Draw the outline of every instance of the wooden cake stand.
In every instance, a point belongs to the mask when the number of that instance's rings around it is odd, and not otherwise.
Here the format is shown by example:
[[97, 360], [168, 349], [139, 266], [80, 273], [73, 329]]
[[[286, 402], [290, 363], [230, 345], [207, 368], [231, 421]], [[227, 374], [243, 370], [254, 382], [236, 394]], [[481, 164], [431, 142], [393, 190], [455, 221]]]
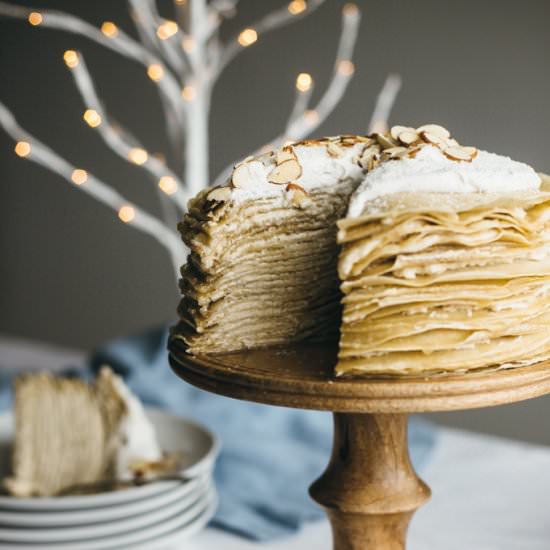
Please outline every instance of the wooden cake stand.
[[336, 349], [334, 345], [305, 344], [228, 354], [198, 357], [187, 354], [180, 341], [174, 340], [170, 343], [170, 362], [176, 374], [186, 381], [205, 390], [235, 398], [273, 405], [333, 412], [335, 429], [332, 456], [324, 473], [310, 488], [311, 497], [325, 508], [332, 525], [334, 548], [338, 550], [401, 550], [405, 548], [407, 527], [413, 514], [430, 496], [430, 488], [416, 475], [409, 458], [407, 439], [407, 417], [408, 413], [457, 410], [498, 405], [533, 398], [550, 392], [550, 361], [524, 368], [441, 377], [394, 379], [373, 378], [355, 379], [334, 379], [333, 370], [336, 360]]

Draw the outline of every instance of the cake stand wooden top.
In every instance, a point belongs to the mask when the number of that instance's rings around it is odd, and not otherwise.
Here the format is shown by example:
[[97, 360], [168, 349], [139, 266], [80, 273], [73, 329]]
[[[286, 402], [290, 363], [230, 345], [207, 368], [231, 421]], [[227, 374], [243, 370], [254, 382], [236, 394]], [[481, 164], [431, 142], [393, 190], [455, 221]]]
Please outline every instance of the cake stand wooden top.
[[550, 392], [550, 360], [531, 366], [507, 370], [473, 372], [467, 374], [417, 378], [335, 378], [333, 374], [337, 350], [335, 344], [303, 343], [287, 346], [215, 355], [194, 356], [187, 353], [181, 341], [172, 339], [169, 344], [171, 365], [176, 374], [184, 380], [202, 389], [230, 397], [267, 404], [306, 409], [356, 413], [405, 413], [458, 410], [506, 404], [540, 396]]

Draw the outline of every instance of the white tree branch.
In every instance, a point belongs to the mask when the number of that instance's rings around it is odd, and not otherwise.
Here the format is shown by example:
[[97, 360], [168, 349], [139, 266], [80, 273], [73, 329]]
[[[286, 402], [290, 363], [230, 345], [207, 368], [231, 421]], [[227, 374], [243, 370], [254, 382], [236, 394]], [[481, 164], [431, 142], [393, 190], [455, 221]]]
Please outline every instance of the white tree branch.
[[[136, 215], [127, 223], [153, 237], [168, 251], [177, 276], [179, 272], [179, 268], [185, 258], [185, 249], [177, 233], [164, 225], [161, 221], [132, 203], [111, 187], [89, 173], [86, 181], [76, 187], [117, 212], [123, 207], [131, 207]], [[64, 159], [47, 146], [21, 128], [12, 114], [4, 104], [0, 102], [0, 126], [16, 141], [27, 141], [31, 147], [30, 152], [26, 158], [45, 167], [71, 183], [73, 171], [77, 168]]]
[[384, 84], [377, 97], [374, 110], [368, 128], [368, 134], [375, 132], [382, 133], [388, 130], [388, 123], [390, 115], [398, 94], [402, 85], [402, 80], [399, 74], [390, 74], [386, 79]]
[[182, 33], [178, 32], [173, 36], [165, 40], [161, 40], [157, 35], [158, 28], [164, 21], [157, 12], [155, 0], [128, 0], [133, 10], [133, 19], [142, 41], [145, 47], [150, 51], [158, 54], [166, 59], [168, 63], [176, 73], [181, 83], [184, 74], [188, 68], [185, 54], [181, 47], [176, 46], [174, 39], [178, 37], [181, 41]]
[[[82, 54], [78, 51], [79, 63], [70, 69], [86, 107], [96, 110], [101, 117], [102, 121], [96, 129], [109, 148], [119, 156], [127, 161], [131, 162], [129, 157], [132, 149], [137, 148], [145, 149], [129, 132], [119, 125], [113, 126], [109, 120], [109, 116], [98, 97], [91, 77]], [[189, 197], [184, 190], [183, 183], [178, 176], [156, 157], [148, 155], [146, 162], [140, 166], [154, 178], [156, 185], [163, 176], [171, 176], [177, 184], [177, 191], [169, 197], [183, 210]]]
[[[247, 26], [254, 29], [260, 36], [277, 29], [289, 23], [297, 21], [311, 14], [319, 7], [323, 4], [325, 0], [309, 0], [306, 9], [300, 13], [296, 14], [292, 14], [286, 5], [268, 14], [256, 21]], [[239, 53], [245, 49], [238, 42], [239, 35], [237, 34], [224, 46], [222, 55], [218, 66], [212, 77], [216, 78], [233, 59]]]
[[0, 1], [0, 15], [23, 19], [27, 18], [31, 12], [38, 11], [42, 16], [41, 26], [62, 30], [84, 36], [130, 59], [134, 60], [147, 67], [153, 64], [158, 64], [163, 68], [164, 76], [161, 80], [157, 82], [160, 92], [164, 94], [169, 102], [175, 116], [184, 124], [184, 112], [181, 101], [179, 84], [165, 66], [161, 59], [148, 51], [140, 44], [118, 29], [116, 36], [110, 37], [105, 36], [99, 29], [76, 16], [52, 10], [35, 10], [31, 8], [18, 6]]
[[[342, 14], [342, 26], [332, 79], [310, 116], [305, 112], [295, 120], [289, 133], [288, 138], [295, 140], [302, 139], [318, 128], [332, 112], [342, 98], [353, 76], [354, 68], [352, 61], [361, 17], [359, 9], [354, 5], [346, 5]], [[282, 135], [277, 142], [282, 142], [286, 136]]]

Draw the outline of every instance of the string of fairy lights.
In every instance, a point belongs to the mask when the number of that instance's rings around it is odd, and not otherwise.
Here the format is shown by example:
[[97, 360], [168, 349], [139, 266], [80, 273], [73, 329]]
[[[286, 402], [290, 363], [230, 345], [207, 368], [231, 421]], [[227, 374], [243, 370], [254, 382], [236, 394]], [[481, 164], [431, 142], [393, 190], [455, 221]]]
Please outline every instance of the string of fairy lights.
[[[259, 42], [268, 33], [312, 13], [327, 0], [293, 0], [242, 29], [224, 44], [218, 34], [223, 21], [235, 15], [239, 0], [174, 0], [175, 19], [167, 19], [158, 13], [155, 0], [127, 0], [140, 40], [130, 37], [114, 21], [106, 20], [98, 28], [73, 15], [56, 11], [32, 9], [0, 1], [0, 15], [26, 20], [33, 27], [47, 27], [82, 35], [143, 66], [147, 77], [158, 86], [169, 141], [182, 166], [182, 175], [169, 168], [163, 155], [150, 153], [126, 128], [114, 123], [100, 100], [81, 52], [71, 49], [64, 51], [63, 60], [70, 71], [84, 104], [82, 118], [88, 127], [98, 132], [108, 147], [131, 164], [141, 167], [155, 183], [163, 208], [163, 220], [150, 215], [93, 175], [85, 167], [75, 167], [20, 127], [8, 108], [0, 102], [0, 125], [16, 141], [14, 151], [19, 157], [29, 159], [55, 172], [116, 211], [119, 220], [153, 236], [167, 249], [177, 273], [185, 252], [175, 233], [176, 212], [185, 210], [186, 200], [208, 184], [208, 121], [213, 88], [221, 73], [236, 55]], [[355, 71], [352, 58], [361, 16], [356, 3], [346, 3], [342, 10], [342, 24], [332, 78], [315, 106], [309, 106], [315, 82], [311, 74], [302, 71], [296, 78], [294, 103], [282, 133], [262, 146], [258, 152], [306, 137], [326, 119], [341, 99]], [[398, 90], [391, 76], [380, 93], [374, 115], [377, 127], [385, 125]], [[213, 183], [218, 185], [229, 176], [234, 161], [220, 173]]]

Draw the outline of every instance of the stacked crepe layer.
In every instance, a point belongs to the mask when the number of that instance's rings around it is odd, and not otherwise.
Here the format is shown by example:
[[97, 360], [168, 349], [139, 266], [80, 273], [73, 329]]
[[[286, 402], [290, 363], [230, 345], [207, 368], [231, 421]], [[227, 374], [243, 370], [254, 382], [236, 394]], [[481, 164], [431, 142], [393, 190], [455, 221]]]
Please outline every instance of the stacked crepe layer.
[[190, 251], [188, 262], [182, 269], [181, 289], [183, 296], [179, 309], [180, 322], [172, 337], [183, 339], [191, 353], [214, 353], [273, 345], [311, 338], [336, 338], [340, 320], [340, 297], [337, 269], [336, 221], [342, 217], [355, 184], [339, 184], [310, 190], [307, 201], [297, 205], [278, 196], [236, 201], [211, 201], [207, 190], [190, 202], [188, 212], [179, 228]]
[[125, 403], [115, 389], [111, 371], [103, 371], [95, 385], [89, 385], [81, 380], [60, 378], [47, 374], [26, 375], [17, 380], [15, 405], [16, 421], [15, 445], [12, 477], [5, 481], [6, 488], [15, 496], [52, 496], [69, 487], [96, 483], [104, 478], [112, 477], [115, 448], [111, 437], [126, 411]]
[[510, 194], [474, 193], [465, 194], [411, 193], [383, 196], [369, 203], [360, 216], [340, 221], [338, 239], [343, 246], [338, 266], [344, 305], [337, 374], [420, 375], [528, 365], [550, 357], [550, 179], [544, 176], [541, 190]]

